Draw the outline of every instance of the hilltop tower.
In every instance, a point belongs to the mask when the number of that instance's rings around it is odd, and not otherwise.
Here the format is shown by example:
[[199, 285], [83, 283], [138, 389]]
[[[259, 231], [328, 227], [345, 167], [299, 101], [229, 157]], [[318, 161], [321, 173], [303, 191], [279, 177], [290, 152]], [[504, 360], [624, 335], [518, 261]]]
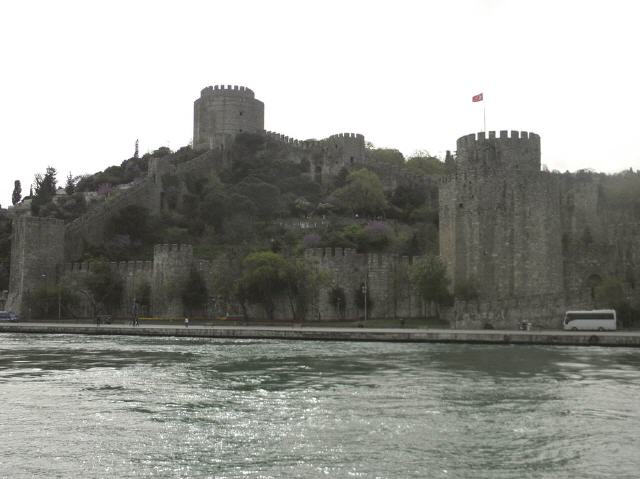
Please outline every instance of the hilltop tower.
[[500, 131], [498, 138], [495, 132], [473, 134], [458, 138], [454, 173], [441, 184], [439, 196], [440, 238], [440, 254], [445, 262], [454, 285], [467, 281], [474, 281], [482, 298], [499, 299], [563, 292], [562, 238], [557, 180], [553, 176], [540, 170], [540, 138], [536, 133]]
[[225, 145], [239, 133], [245, 132], [254, 133], [264, 133], [264, 103], [256, 99], [253, 91], [243, 86], [231, 85], [216, 85], [204, 88], [201, 92], [201, 96], [194, 102], [194, 130], [193, 145], [194, 149], [216, 148]]

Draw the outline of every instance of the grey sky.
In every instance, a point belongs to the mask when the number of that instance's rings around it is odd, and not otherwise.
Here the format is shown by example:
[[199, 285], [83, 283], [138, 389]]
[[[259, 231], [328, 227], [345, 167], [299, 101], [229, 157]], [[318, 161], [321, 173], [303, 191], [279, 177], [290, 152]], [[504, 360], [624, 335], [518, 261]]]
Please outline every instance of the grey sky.
[[[188, 144], [192, 135], [193, 102], [205, 85], [236, 84], [250, 87], [265, 104], [265, 128], [302, 139], [324, 137], [337, 132], [359, 132], [377, 146], [399, 148], [406, 156], [420, 148], [439, 155], [455, 147], [455, 138], [482, 129], [482, 108], [486, 106], [487, 130], [513, 129], [538, 132], [542, 138], [542, 163], [555, 170], [588, 168], [610, 172], [640, 167], [640, 140], [637, 117], [640, 107], [638, 1], [399, 1], [223, 1], [3, 1], [0, 5], [1, 84], [0, 93], [0, 140], [2, 147], [2, 174], [0, 178], [0, 205], [9, 205], [14, 179], [21, 179], [25, 195], [34, 175], [50, 164], [58, 169], [60, 183], [69, 172], [76, 175], [96, 172], [132, 156], [136, 137], [143, 153], [167, 144], [173, 149]], [[486, 102], [473, 104], [471, 96], [483, 91]]]

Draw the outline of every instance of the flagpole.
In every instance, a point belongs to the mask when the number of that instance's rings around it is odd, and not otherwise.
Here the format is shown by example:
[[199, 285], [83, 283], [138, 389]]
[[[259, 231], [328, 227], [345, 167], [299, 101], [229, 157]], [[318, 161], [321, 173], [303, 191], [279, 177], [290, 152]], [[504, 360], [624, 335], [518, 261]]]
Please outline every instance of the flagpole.
[[485, 104], [483, 100], [483, 118], [484, 132], [486, 136], [486, 113]]

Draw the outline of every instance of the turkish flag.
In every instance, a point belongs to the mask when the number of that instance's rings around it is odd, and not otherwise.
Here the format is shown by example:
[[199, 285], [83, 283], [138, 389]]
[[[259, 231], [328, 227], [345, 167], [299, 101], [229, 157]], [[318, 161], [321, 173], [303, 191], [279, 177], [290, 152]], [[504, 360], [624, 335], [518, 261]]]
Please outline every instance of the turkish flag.
[[476, 102], [483, 101], [483, 93], [481, 93], [472, 97], [472, 102]]

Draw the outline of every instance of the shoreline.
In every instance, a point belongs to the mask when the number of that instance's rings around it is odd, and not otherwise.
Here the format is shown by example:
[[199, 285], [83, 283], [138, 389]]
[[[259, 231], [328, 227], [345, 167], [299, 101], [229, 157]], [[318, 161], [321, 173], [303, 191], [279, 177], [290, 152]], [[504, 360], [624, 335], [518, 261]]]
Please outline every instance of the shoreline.
[[0, 323], [0, 333], [45, 334], [111, 335], [122, 336], [177, 337], [236, 339], [306, 340], [323, 341], [397, 342], [485, 344], [510, 344], [581, 346], [640, 347], [640, 331], [618, 331], [614, 332], [541, 330], [537, 331], [503, 330], [412, 329], [408, 328], [343, 328], [300, 326], [208, 326], [194, 325], [187, 328], [183, 326], [147, 325], [136, 327], [121, 324], [96, 326], [90, 323], [75, 324], [29, 323]]

